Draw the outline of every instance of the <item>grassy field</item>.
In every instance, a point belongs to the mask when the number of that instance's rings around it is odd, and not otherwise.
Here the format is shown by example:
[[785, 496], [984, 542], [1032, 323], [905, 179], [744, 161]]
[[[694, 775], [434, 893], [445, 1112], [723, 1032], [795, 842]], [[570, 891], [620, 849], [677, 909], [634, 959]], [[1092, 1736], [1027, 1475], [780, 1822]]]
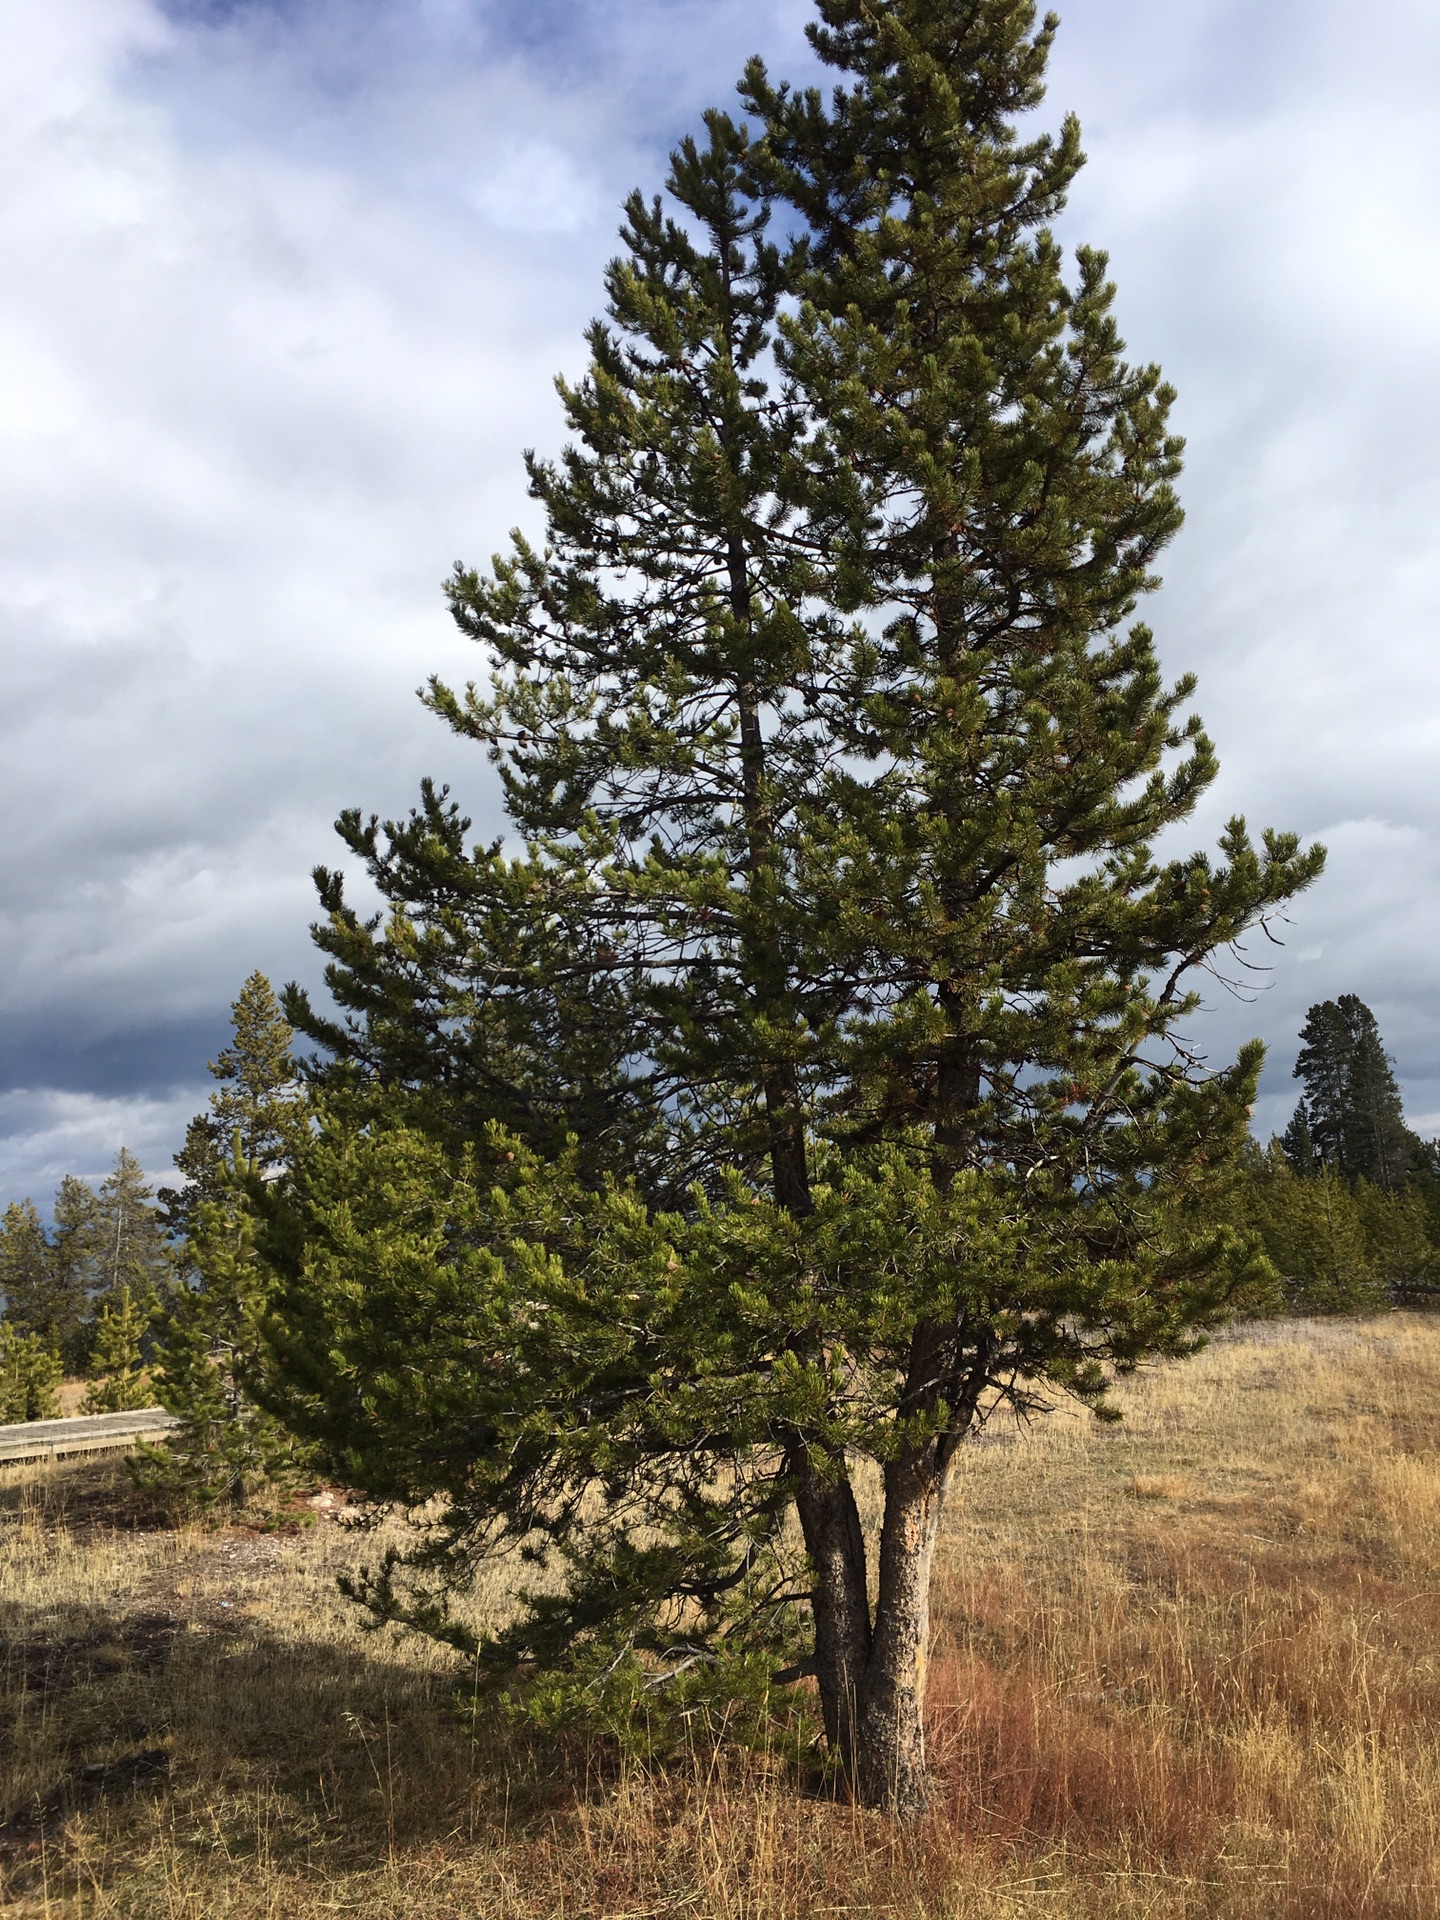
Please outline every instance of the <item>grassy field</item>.
[[1440, 1897], [1440, 1320], [1398, 1316], [1366, 1323], [1283, 1323], [1245, 1332], [1126, 1388], [1127, 1424], [1114, 1433], [1062, 1412], [1027, 1434], [996, 1433], [967, 1457], [941, 1560], [930, 1723], [941, 1788], [933, 1816], [907, 1832], [806, 1793], [778, 1760], [702, 1754], [660, 1776], [542, 1752], [483, 1722], [472, 1739], [452, 1703], [464, 1676], [443, 1654], [362, 1633], [333, 1576], [362, 1550], [352, 1532], [321, 1511], [302, 1531], [168, 1529], [145, 1522], [115, 1465], [8, 1471], [0, 1485], [0, 1600], [6, 1728], [0, 1763], [0, 1911], [15, 1915], [424, 1917], [760, 1920], [762, 1916], [889, 1915], [915, 1920], [1209, 1916], [1434, 1920]]

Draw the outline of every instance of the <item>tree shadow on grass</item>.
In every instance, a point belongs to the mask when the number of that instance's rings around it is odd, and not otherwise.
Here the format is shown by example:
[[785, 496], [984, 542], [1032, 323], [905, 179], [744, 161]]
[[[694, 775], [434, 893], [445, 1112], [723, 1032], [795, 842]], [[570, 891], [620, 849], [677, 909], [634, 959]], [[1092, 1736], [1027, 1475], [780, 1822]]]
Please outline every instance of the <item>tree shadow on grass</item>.
[[[0, 1907], [35, 1890], [81, 1896], [97, 1877], [120, 1901], [171, 1872], [200, 1887], [293, 1872], [319, 1883], [489, 1849], [497, 1860], [532, 1846], [549, 1859], [557, 1826], [568, 1831], [642, 1770], [593, 1741], [550, 1739], [506, 1713], [457, 1656], [390, 1632], [357, 1633], [316, 1597], [336, 1561], [324, 1531], [285, 1543], [243, 1526], [171, 1536], [132, 1495], [121, 1462], [0, 1486], [0, 1508], [22, 1576], [0, 1600]], [[683, 1765], [654, 1774], [647, 1805], [679, 1808], [698, 1770]], [[104, 1595], [106, 1566], [126, 1590]]]
[[138, 1485], [123, 1454], [103, 1454], [49, 1463], [26, 1463], [0, 1468], [0, 1515], [11, 1519], [27, 1517], [49, 1534], [63, 1527], [81, 1541], [100, 1531], [154, 1533], [172, 1530], [178, 1520], [174, 1499]]
[[51, 1889], [83, 1855], [88, 1875], [125, 1872], [155, 1850], [162, 1834], [235, 1863], [256, 1859], [320, 1873], [364, 1869], [443, 1842], [472, 1843], [543, 1820], [601, 1785], [585, 1758], [540, 1740], [474, 1691], [463, 1667], [376, 1637], [349, 1646], [244, 1618], [221, 1624], [151, 1607], [33, 1607], [0, 1605], [0, 1905], [36, 1884], [43, 1864]]

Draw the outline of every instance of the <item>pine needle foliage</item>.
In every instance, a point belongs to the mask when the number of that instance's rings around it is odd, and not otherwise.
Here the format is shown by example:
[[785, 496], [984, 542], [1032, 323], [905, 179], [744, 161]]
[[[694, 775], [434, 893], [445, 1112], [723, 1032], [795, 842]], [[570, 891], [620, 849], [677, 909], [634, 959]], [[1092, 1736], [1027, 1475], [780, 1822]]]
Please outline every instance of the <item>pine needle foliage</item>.
[[1413, 1245], [1411, 1231], [1418, 1223], [1409, 1211], [1394, 1207], [1392, 1196], [1365, 1184], [1356, 1189], [1332, 1168], [1318, 1163], [1308, 1177], [1295, 1172], [1281, 1144], [1273, 1140], [1266, 1149], [1252, 1144], [1245, 1154], [1239, 1179], [1223, 1211], [1237, 1226], [1257, 1233], [1281, 1283], [1277, 1304], [1304, 1315], [1373, 1314], [1391, 1305], [1386, 1254], [1403, 1256], [1422, 1273], [1427, 1265], [1424, 1253]]
[[1430, 1153], [1405, 1123], [1400, 1091], [1373, 1012], [1357, 995], [1347, 994], [1309, 1007], [1294, 1072], [1306, 1089], [1284, 1139], [1293, 1165], [1302, 1173], [1322, 1164], [1348, 1180], [1362, 1179], [1391, 1191], [1414, 1177], [1434, 1173]]
[[297, 1468], [301, 1449], [255, 1398], [255, 1376], [265, 1360], [262, 1326], [270, 1295], [267, 1274], [254, 1258], [253, 1225], [244, 1199], [248, 1187], [270, 1183], [281, 1175], [309, 1122], [292, 1051], [293, 1035], [267, 978], [258, 971], [249, 976], [232, 1007], [232, 1041], [208, 1067], [218, 1084], [205, 1112], [192, 1120], [176, 1162], [186, 1185], [160, 1194], [173, 1228], [181, 1234], [180, 1259], [187, 1275], [159, 1329], [155, 1389], [158, 1400], [180, 1423], [163, 1446], [144, 1449], [136, 1471], [143, 1484], [183, 1495], [203, 1508], [243, 1505], [263, 1483], [284, 1478]]
[[142, 1345], [151, 1315], [133, 1299], [129, 1285], [122, 1283], [99, 1309], [95, 1325], [89, 1367], [89, 1384], [82, 1407], [86, 1413], [122, 1412], [151, 1406], [154, 1398], [144, 1367]]
[[46, 1345], [39, 1334], [25, 1331], [8, 1317], [0, 1321], [0, 1425], [59, 1417], [58, 1389], [62, 1378], [62, 1365], [59, 1355]]
[[[319, 1128], [259, 1206], [258, 1250], [275, 1275], [273, 1405], [361, 1487], [444, 1518], [362, 1589], [379, 1615], [449, 1636], [539, 1701], [731, 1694], [815, 1674], [829, 1755], [862, 1800], [909, 1815], [926, 1803], [923, 1703], [931, 1555], [957, 1450], [1001, 1409], [1029, 1416], [1069, 1394], [1108, 1418], [1110, 1381], [1148, 1355], [1181, 1353], [1269, 1272], [1248, 1236], [1205, 1221], [1243, 1146], [1261, 1049], [1212, 1074], [1185, 1044], [1197, 972], [1311, 882], [1322, 854], [1232, 820], [1218, 852], [1158, 862], [1151, 843], [1188, 816], [1217, 773], [1213, 748], [1133, 613], [1179, 520], [1169, 387], [1124, 358], [1102, 255], [1065, 260], [1049, 229], [1081, 160], [1077, 128], [1022, 142], [1014, 121], [1039, 104], [1054, 24], [1012, 0], [820, 0], [812, 42], [840, 79], [829, 99], [746, 72], [744, 125], [716, 112], [673, 156], [665, 202], [632, 197], [585, 378], [561, 391], [573, 439], [560, 461], [528, 463], [547, 536], [451, 578], [455, 617], [496, 663], [488, 688], [428, 689], [436, 713], [492, 753], [518, 845], [466, 849], [462, 817], [432, 788], [407, 823], [340, 823], [389, 907], [361, 921], [333, 873], [320, 876], [336, 1021], [292, 997], [291, 1016], [331, 1054], [313, 1073]], [[512, 1625], [488, 1636], [465, 1626], [462, 1597], [480, 1559], [509, 1547], [541, 1568]], [[867, 1540], [852, 1473], [865, 1458], [884, 1478], [883, 1525]]]

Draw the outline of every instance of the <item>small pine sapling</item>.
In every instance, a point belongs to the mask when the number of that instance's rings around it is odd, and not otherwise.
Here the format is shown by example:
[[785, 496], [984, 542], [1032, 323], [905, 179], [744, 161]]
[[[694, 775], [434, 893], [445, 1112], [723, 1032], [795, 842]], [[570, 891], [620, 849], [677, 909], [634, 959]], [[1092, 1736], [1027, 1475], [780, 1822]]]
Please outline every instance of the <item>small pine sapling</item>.
[[45, 1344], [39, 1335], [25, 1332], [7, 1319], [0, 1322], [0, 1425], [58, 1417], [60, 1410], [58, 1390], [62, 1374], [60, 1357]]
[[83, 1403], [84, 1412], [93, 1414], [134, 1410], [154, 1405], [154, 1396], [144, 1369], [143, 1341], [151, 1318], [133, 1299], [128, 1284], [122, 1283], [99, 1310], [95, 1323], [88, 1374], [90, 1383]]

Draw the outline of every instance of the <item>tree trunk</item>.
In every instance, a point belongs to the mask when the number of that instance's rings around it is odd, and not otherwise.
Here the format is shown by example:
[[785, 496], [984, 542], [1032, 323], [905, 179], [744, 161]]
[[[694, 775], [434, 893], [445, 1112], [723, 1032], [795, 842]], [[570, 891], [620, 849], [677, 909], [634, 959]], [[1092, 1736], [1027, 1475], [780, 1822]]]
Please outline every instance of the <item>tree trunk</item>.
[[[795, 1069], [791, 1062], [771, 1063], [763, 1072], [762, 1081], [769, 1131], [773, 1186], [777, 1204], [798, 1218], [812, 1210], [804, 1121]], [[742, 673], [735, 690], [739, 737], [748, 876], [752, 888], [773, 857], [774, 816], [765, 787], [765, 754], [760, 695], [752, 678]], [[774, 943], [767, 948], [747, 953], [748, 982], [757, 1002], [770, 1011], [788, 1012], [785, 964]], [[727, 558], [731, 612], [737, 623], [748, 629], [751, 623], [751, 590], [745, 545], [738, 535], [730, 535]]]
[[929, 1787], [924, 1732], [924, 1700], [930, 1630], [929, 1598], [933, 1555], [943, 1504], [946, 1477], [937, 1462], [934, 1442], [887, 1465], [885, 1471], [885, 1507], [880, 1546], [879, 1587], [869, 1660], [858, 1701], [853, 1785], [859, 1802], [911, 1819], [928, 1805]]
[[948, 1472], [940, 1461], [952, 1450], [933, 1442], [885, 1468], [885, 1507], [880, 1544], [877, 1603], [871, 1624], [863, 1530], [849, 1479], [825, 1480], [808, 1468], [798, 1475], [797, 1507], [814, 1572], [815, 1665], [828, 1748], [858, 1803], [910, 1819], [925, 1811], [929, 1790], [924, 1731], [924, 1699], [930, 1627], [928, 1594]]
[[802, 1464], [797, 1473], [797, 1508], [814, 1576], [812, 1606], [815, 1634], [815, 1666], [828, 1750], [837, 1757], [848, 1779], [852, 1777], [860, 1743], [856, 1717], [865, 1684], [872, 1642], [867, 1586], [864, 1534], [850, 1481], [842, 1474], [838, 1480], [823, 1480], [811, 1467]]

